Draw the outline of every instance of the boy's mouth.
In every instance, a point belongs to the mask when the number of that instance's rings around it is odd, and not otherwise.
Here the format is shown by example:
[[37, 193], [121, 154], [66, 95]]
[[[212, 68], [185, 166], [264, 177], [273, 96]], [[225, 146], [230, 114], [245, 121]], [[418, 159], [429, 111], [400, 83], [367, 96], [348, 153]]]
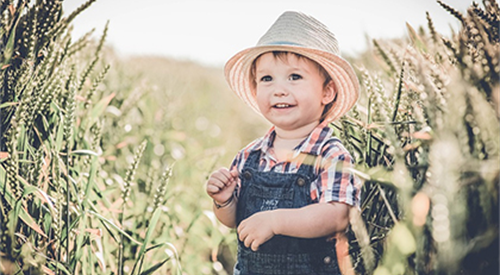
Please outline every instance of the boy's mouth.
[[287, 108], [294, 107], [294, 105], [292, 105], [284, 103], [279, 103], [274, 105], [273, 104], [273, 108], [282, 109]]

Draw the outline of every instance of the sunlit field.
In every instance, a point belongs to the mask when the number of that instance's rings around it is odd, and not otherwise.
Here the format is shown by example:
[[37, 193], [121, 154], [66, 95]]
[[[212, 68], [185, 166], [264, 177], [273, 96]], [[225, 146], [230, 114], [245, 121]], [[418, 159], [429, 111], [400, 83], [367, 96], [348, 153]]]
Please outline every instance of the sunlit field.
[[[236, 256], [236, 233], [218, 222], [212, 211], [212, 201], [205, 192], [205, 180], [213, 169], [228, 165], [238, 150], [265, 132], [270, 126], [235, 96], [226, 85], [221, 68], [204, 67], [195, 63], [158, 57], [120, 57], [106, 43], [107, 26], [102, 33], [91, 32], [80, 38], [71, 38], [71, 20], [91, 7], [92, 0], [72, 13], [62, 14], [61, 3], [54, 1], [2, 1], [0, 32], [0, 113], [0, 274], [231, 274]], [[437, 33], [429, 16], [427, 26], [407, 26], [409, 36], [391, 40], [373, 40], [369, 50], [357, 56], [348, 57], [360, 79], [362, 94], [356, 107], [330, 126], [356, 159], [356, 173], [363, 181], [361, 212], [351, 211], [351, 225], [347, 233], [349, 255], [341, 260], [346, 274], [499, 274], [498, 191], [500, 176], [500, 95], [499, 72], [500, 41], [499, 34], [500, 12], [497, 1], [484, 1], [462, 13], [443, 3], [437, 3], [463, 26], [449, 37]]]

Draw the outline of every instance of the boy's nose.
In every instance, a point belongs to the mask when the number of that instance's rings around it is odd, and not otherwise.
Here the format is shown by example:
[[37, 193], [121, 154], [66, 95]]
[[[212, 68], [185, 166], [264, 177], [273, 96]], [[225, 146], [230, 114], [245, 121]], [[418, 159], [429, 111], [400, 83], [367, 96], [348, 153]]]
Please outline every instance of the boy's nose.
[[275, 96], [278, 97], [283, 97], [287, 95], [287, 93], [283, 90], [276, 90], [274, 93]]
[[284, 87], [279, 85], [277, 85], [274, 90], [274, 96], [279, 97], [283, 97], [288, 95], [288, 93]]

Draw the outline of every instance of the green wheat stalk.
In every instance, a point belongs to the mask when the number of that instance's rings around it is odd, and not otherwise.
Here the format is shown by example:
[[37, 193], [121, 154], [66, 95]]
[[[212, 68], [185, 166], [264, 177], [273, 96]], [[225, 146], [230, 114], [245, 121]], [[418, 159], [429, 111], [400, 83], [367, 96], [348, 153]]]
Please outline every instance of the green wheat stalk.
[[164, 203], [165, 197], [166, 192], [169, 180], [171, 178], [172, 174], [172, 167], [167, 167], [160, 178], [159, 181], [156, 191], [154, 195], [153, 206], [153, 212], [161, 205]]
[[68, 24], [78, 15], [86, 9], [93, 3], [97, 0], [88, 0], [88, 1], [81, 5], [67, 17], [64, 20], [65, 23]]
[[398, 72], [397, 71], [392, 61], [389, 57], [388, 55], [382, 47], [378, 42], [377, 40], [373, 39], [372, 41], [377, 51], [382, 58], [389, 67], [391, 74], [394, 73]]
[[[131, 185], [134, 179], [135, 174], [139, 163], [148, 141], [144, 140], [136, 151], [132, 162], [126, 173], [126, 177], [125, 177], [121, 194], [122, 202], [121, 211], [119, 217], [120, 223], [123, 227], [123, 220], [125, 208], [127, 202], [130, 196], [131, 189]], [[123, 237], [124, 236], [120, 235], [119, 253], [118, 260], [118, 274], [123, 274], [124, 255], [123, 250], [124, 250]]]
[[103, 80], [110, 67], [109, 65], [106, 65], [104, 69], [103, 70], [94, 81], [91, 88], [87, 93], [85, 99], [84, 108], [87, 109], [89, 108], [92, 101], [92, 98], [99, 85]]
[[23, 190], [19, 181], [17, 177], [19, 173], [19, 161], [17, 147], [18, 140], [21, 129], [19, 122], [16, 116], [14, 115], [11, 120], [10, 130], [8, 130], [9, 138], [7, 144], [7, 150], [8, 156], [6, 162], [7, 182], [8, 182], [12, 192], [15, 200], [20, 200]]
[[90, 37], [95, 30], [96, 29], [92, 29], [92, 30], [83, 35], [82, 37], [78, 39], [75, 43], [71, 44], [66, 55], [69, 58], [73, 56], [75, 54], [80, 51], [88, 45]]

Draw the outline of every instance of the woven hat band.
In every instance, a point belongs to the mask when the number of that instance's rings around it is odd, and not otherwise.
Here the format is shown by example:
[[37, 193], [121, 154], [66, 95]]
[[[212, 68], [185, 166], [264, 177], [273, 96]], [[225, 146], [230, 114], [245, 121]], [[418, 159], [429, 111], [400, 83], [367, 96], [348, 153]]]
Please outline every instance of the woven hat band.
[[332, 34], [325, 25], [316, 19], [306, 14], [294, 12], [284, 12], [277, 20], [258, 42], [256, 46], [277, 45], [292, 45], [305, 47], [320, 50], [334, 54], [339, 56], [339, 50], [337, 41], [333, 33]]

